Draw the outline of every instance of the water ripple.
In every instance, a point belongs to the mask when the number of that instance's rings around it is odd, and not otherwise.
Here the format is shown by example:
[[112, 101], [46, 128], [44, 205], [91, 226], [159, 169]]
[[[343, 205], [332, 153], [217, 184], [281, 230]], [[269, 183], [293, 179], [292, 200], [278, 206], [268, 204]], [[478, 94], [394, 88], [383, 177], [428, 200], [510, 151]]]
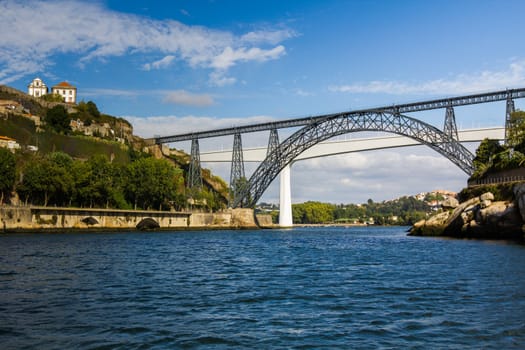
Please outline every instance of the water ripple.
[[281, 231], [232, 231], [116, 234], [2, 235], [0, 249], [0, 341], [3, 349], [172, 349], [176, 348], [251, 349], [269, 348], [304, 349], [334, 348], [385, 349], [400, 348], [423, 349], [525, 349], [525, 246], [480, 241], [407, 238], [403, 228], [367, 228], [345, 229], [318, 228]]

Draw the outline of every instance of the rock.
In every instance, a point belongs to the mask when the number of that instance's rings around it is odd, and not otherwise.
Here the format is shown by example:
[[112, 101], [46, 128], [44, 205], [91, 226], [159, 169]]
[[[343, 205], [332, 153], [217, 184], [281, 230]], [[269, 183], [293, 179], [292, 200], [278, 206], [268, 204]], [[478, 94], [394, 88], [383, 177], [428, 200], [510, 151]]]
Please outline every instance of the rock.
[[485, 192], [487, 193], [483, 193], [480, 197], [481, 202], [482, 201], [486, 200], [493, 201], [495, 199], [493, 194], [490, 192]]
[[[411, 235], [463, 237], [483, 239], [508, 239], [525, 240], [525, 183], [516, 185], [513, 189], [515, 197], [515, 201], [494, 201], [495, 196], [490, 192], [483, 193], [480, 197], [476, 197], [458, 205], [451, 211], [444, 212], [415, 224], [411, 231]], [[450, 207], [454, 205], [453, 201], [444, 203], [443, 207]]]
[[479, 210], [479, 214], [478, 221], [482, 224], [492, 224], [496, 223], [499, 219], [502, 214], [507, 210], [507, 202], [493, 202], [493, 204], [483, 209]]
[[525, 183], [520, 183], [516, 185], [515, 185], [513, 189], [514, 195], [516, 199], [516, 201], [518, 205], [518, 209], [522, 218], [523, 221], [525, 221]]
[[441, 204], [442, 208], [447, 209], [452, 209], [456, 208], [459, 204], [459, 202], [456, 198], [450, 197], [446, 198]]
[[483, 209], [489, 207], [492, 203], [492, 201], [490, 200], [482, 200], [480, 203], [480, 208]]
[[464, 224], [469, 222], [472, 217], [466, 216], [461, 216], [467, 208], [467, 213], [473, 211], [474, 208], [478, 206], [480, 201], [478, 196], [467, 201], [462, 203], [455, 208], [448, 218], [446, 224], [445, 222], [446, 227], [443, 234], [454, 236], [453, 232], [460, 232]]
[[437, 214], [426, 220], [422, 220], [414, 224], [410, 231], [410, 235], [421, 236], [438, 236], [442, 235], [444, 230], [446, 227], [446, 223], [450, 214], [448, 211]]

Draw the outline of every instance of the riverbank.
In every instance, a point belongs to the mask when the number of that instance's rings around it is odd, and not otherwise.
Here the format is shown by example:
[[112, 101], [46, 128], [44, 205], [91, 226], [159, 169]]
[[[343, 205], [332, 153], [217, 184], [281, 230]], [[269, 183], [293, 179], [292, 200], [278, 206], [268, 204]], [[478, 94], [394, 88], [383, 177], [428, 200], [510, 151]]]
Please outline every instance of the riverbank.
[[230, 209], [216, 213], [128, 210], [81, 208], [66, 208], [30, 206], [26, 207], [2, 206], [0, 210], [0, 232], [8, 233], [13, 232], [42, 232], [85, 231], [112, 231], [135, 230], [161, 230], [214, 229], [253, 229], [258, 227], [255, 221], [253, 209]]
[[[491, 239], [507, 239], [519, 241], [525, 241], [525, 183], [520, 182], [502, 187], [492, 186], [490, 191], [484, 192], [477, 196], [469, 198], [461, 203], [457, 201], [449, 201], [443, 204], [443, 211], [427, 219], [417, 222], [410, 230], [409, 236], [442, 236], [460, 238]], [[482, 192], [486, 188], [479, 188], [478, 191]]]

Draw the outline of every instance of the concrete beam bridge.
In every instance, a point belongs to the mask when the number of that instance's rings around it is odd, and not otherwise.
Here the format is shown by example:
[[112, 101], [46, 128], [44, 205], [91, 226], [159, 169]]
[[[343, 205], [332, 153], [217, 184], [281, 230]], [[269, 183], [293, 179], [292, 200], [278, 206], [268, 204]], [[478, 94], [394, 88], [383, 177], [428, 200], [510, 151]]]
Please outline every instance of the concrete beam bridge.
[[[446, 157], [467, 174], [471, 175], [474, 169], [472, 164], [473, 154], [463, 146], [460, 142], [479, 141], [485, 137], [506, 140], [511, 119], [511, 115], [514, 111], [514, 99], [525, 97], [525, 88], [471, 95], [460, 96], [400, 105], [396, 105], [317, 116], [190, 133], [154, 138], [149, 141], [159, 144], [191, 140], [191, 160], [187, 183], [188, 187], [202, 186], [200, 162], [228, 158], [231, 162], [230, 185], [232, 196], [231, 203], [232, 207], [253, 207], [273, 180], [281, 173], [284, 178], [281, 190], [282, 209], [292, 205], [288, 194], [290, 163], [301, 159], [366, 150], [409, 146], [417, 144], [426, 145]], [[506, 101], [504, 127], [457, 131], [454, 107], [494, 102]], [[205, 155], [199, 152], [199, 139], [223, 136], [234, 135], [233, 149], [227, 153], [211, 152]], [[263, 149], [242, 150], [241, 134], [270, 130], [268, 145], [265, 153]], [[445, 117], [443, 129], [439, 129], [421, 120], [403, 114], [414, 113], [435, 109], [445, 109]], [[373, 138], [353, 139], [344, 144], [340, 141], [324, 142], [335, 136], [362, 131], [373, 131], [390, 133], [397, 136]], [[247, 182], [245, 177], [244, 161], [262, 161]], [[302, 127], [283, 141], [279, 142], [278, 129]], [[286, 209], [280, 225], [291, 226], [291, 210]]]

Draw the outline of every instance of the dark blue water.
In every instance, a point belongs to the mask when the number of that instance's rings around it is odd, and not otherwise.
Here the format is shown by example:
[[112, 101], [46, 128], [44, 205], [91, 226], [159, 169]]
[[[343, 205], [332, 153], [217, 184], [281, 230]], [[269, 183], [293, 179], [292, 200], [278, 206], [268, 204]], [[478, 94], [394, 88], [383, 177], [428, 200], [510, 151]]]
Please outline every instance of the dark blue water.
[[510, 243], [406, 237], [404, 228], [320, 228], [283, 231], [240, 231], [86, 234], [32, 234], [0, 235], [0, 348], [5, 349], [158, 349], [225, 348], [360, 349], [525, 349], [525, 247]]

